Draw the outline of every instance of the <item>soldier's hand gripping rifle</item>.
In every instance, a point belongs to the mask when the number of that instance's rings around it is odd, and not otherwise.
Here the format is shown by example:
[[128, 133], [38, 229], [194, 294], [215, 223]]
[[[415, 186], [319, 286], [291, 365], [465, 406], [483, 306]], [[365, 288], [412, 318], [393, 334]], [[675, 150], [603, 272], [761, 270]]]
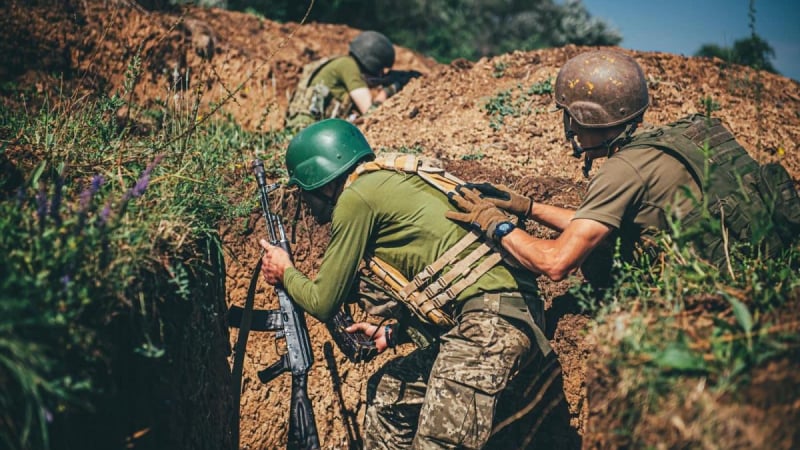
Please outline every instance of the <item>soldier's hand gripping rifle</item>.
[[[313, 359], [304, 313], [294, 302], [280, 285], [276, 285], [275, 289], [279, 302], [279, 309], [266, 311], [266, 315], [256, 321], [261, 323], [254, 330], [277, 331], [276, 337], [285, 339], [287, 352], [274, 364], [258, 373], [259, 378], [262, 382], [267, 383], [286, 371], [291, 372], [292, 380], [289, 432], [287, 448], [294, 449], [319, 449], [320, 447], [313, 411], [307, 390], [307, 378]], [[281, 218], [270, 210], [269, 193], [278, 188], [278, 184], [267, 185], [262, 161], [256, 159], [252, 164], [258, 184], [260, 201], [266, 224], [270, 244], [279, 246], [292, 256]]]

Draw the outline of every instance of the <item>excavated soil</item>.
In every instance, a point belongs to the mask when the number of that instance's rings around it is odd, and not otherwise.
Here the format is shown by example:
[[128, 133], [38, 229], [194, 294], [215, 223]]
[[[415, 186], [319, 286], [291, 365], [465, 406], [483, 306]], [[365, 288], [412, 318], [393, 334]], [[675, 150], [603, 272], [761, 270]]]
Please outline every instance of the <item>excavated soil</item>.
[[[59, 87], [81, 92], [120, 88], [134, 56], [141, 55], [142, 73], [131, 99], [144, 106], [179, 95], [200, 95], [206, 108], [224, 102], [222, 109], [249, 130], [268, 130], [282, 127], [287, 98], [303, 65], [317, 58], [346, 53], [347, 43], [360, 31], [339, 25], [280, 23], [246, 14], [215, 9], [187, 8], [170, 12], [146, 11], [128, 0], [67, 2], [65, 8], [24, 6], [13, 1], [1, 7], [0, 80], [10, 81], [43, 95]], [[506, 183], [538, 200], [575, 208], [586, 185], [579, 162], [571, 158], [563, 137], [560, 115], [548, 112], [553, 102], [550, 92], [524, 94], [531, 86], [546, 86], [566, 60], [588, 48], [570, 47], [512, 53], [474, 62], [458, 60], [446, 66], [406, 49], [398, 48], [397, 69], [415, 69], [424, 74], [374, 112], [357, 123], [375, 149], [403, 148], [441, 159], [448, 169], [465, 179]], [[797, 181], [800, 177], [800, 92], [797, 81], [747, 68], [726, 66], [722, 61], [619, 49], [637, 58], [647, 76], [652, 105], [645, 119], [657, 125], [703, 109], [701, 99], [710, 98], [720, 106], [716, 113], [736, 134], [745, 148], [760, 161], [780, 160]], [[566, 295], [566, 284], [541, 280], [548, 307], [548, 332], [564, 375], [558, 386], [566, 398], [541, 425], [534, 441], [542, 448], [581, 448], [588, 411], [584, 362], [591, 350], [584, 338], [589, 320]], [[323, 448], [356, 448], [363, 413], [366, 380], [380, 364], [411, 349], [403, 347], [366, 364], [351, 364], [337, 349], [330, 353], [322, 347], [329, 337], [322, 323], [308, 319], [315, 360], [309, 379], [309, 390]], [[281, 448], [286, 442], [290, 379], [285, 375], [265, 386], [255, 374], [276, 360], [280, 351], [271, 334], [252, 333], [248, 342], [241, 406], [241, 447], [246, 449]], [[243, 305], [251, 270], [258, 259], [257, 239], [263, 236], [258, 211], [254, 211], [248, 224], [223, 224], [220, 229], [225, 248], [228, 305]], [[327, 243], [326, 231], [304, 216], [298, 225], [294, 256], [300, 269], [313, 275]], [[523, 99], [499, 126], [486, 110], [504, 92]], [[256, 301], [257, 308], [274, 308], [277, 302], [269, 287], [261, 283]], [[531, 225], [532, 232], [549, 237], [549, 231]], [[794, 372], [796, 365], [774, 367], [779, 371]], [[281, 203], [290, 216], [292, 198]], [[243, 186], [241, 191], [253, 196], [253, 186]], [[230, 344], [235, 342], [237, 330], [232, 330]], [[65, 74], [61, 81], [53, 76], [56, 72]]]

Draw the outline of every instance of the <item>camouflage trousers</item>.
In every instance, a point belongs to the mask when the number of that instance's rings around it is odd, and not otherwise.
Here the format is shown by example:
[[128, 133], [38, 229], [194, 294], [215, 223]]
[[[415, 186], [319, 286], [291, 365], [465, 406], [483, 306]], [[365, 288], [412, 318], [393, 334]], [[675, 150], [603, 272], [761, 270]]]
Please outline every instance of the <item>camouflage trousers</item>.
[[479, 310], [465, 313], [459, 318], [457, 325], [441, 337], [438, 343], [389, 362], [370, 378], [367, 391], [367, 407], [364, 429], [365, 449], [419, 449], [482, 448], [490, 438], [501, 393], [505, 390], [510, 379], [520, 370], [537, 370], [532, 362], [540, 351], [522, 323], [510, 321], [494, 312]]

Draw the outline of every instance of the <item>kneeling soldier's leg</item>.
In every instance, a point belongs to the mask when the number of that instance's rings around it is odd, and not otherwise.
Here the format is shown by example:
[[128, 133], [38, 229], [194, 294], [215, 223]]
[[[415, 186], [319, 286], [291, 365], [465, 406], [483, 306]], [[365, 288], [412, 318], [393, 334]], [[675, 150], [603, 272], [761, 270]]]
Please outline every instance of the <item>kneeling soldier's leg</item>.
[[439, 354], [433, 366], [424, 403], [420, 414], [419, 427], [414, 442], [414, 448], [421, 449], [446, 448], [481, 448], [490, 437], [498, 398], [521, 363], [527, 361], [532, 351], [532, 344], [528, 335], [515, 325], [495, 313], [483, 311], [466, 312], [460, 319], [459, 324], [443, 336]]
[[395, 449], [410, 448], [416, 429], [420, 410], [425, 394], [427, 379], [437, 352], [435, 347], [417, 350], [405, 357], [390, 361], [370, 378], [367, 389], [367, 407], [364, 428], [364, 443], [366, 449]]

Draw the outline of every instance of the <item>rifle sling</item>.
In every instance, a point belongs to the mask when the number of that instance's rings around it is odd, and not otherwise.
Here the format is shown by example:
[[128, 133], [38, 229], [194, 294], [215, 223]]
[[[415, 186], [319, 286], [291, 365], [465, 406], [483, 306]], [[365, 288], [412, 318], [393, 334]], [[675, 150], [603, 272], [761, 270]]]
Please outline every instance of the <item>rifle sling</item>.
[[235, 410], [234, 418], [232, 426], [232, 437], [237, 449], [239, 448], [239, 432], [241, 389], [244, 359], [248, 337], [251, 326], [255, 294], [262, 262], [261, 258], [259, 258], [251, 276], [244, 307], [241, 316], [237, 341], [234, 347], [234, 355], [232, 369], [232, 379]]

